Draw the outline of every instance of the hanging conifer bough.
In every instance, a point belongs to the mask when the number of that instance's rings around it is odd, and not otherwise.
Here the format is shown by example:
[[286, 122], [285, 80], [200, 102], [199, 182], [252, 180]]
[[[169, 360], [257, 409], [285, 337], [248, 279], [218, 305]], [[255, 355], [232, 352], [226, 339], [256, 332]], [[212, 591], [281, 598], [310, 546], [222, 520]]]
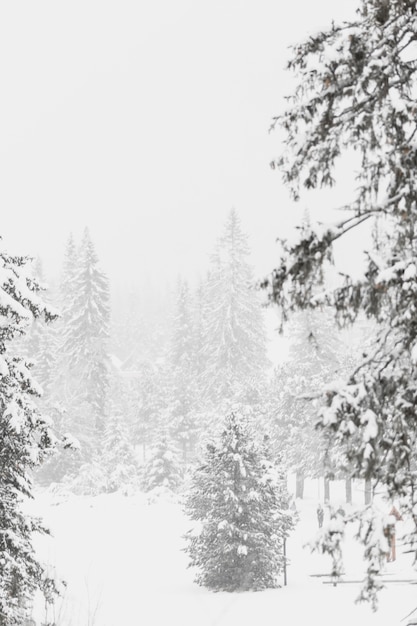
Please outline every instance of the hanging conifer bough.
[[[369, 479], [390, 498], [400, 499], [402, 514], [417, 522], [417, 200], [417, 103], [416, 98], [417, 44], [417, 9], [415, 0], [362, 0], [355, 21], [332, 26], [328, 31], [319, 33], [294, 48], [289, 68], [297, 74], [297, 87], [284, 114], [275, 119], [273, 125], [283, 128], [286, 138], [286, 153], [272, 165], [280, 169], [296, 200], [301, 188], [331, 187], [335, 182], [337, 158], [348, 150], [355, 150], [360, 159], [355, 196], [345, 210], [346, 216], [338, 225], [304, 232], [295, 245], [283, 243], [284, 252], [279, 265], [265, 282], [271, 300], [280, 306], [284, 321], [293, 310], [331, 305], [341, 326], [352, 323], [361, 312], [378, 322], [379, 333], [375, 346], [344, 386], [327, 389], [327, 409], [322, 412], [321, 425], [344, 447], [346, 467], [354, 467], [353, 476]], [[337, 289], [317, 291], [317, 285], [322, 279], [323, 263], [332, 256], [332, 245], [349, 231], [375, 219], [386, 222], [387, 234], [383, 260], [373, 248], [366, 251], [363, 277], [356, 279], [346, 276]], [[364, 531], [361, 535], [370, 564], [362, 597], [375, 601], [376, 575], [381, 570], [384, 548], [372, 549], [369, 542], [375, 533]], [[416, 551], [417, 529], [411, 539]]]
[[195, 582], [214, 590], [234, 591], [241, 590], [258, 590], [277, 587], [277, 577], [284, 568], [285, 560], [283, 543], [294, 524], [293, 517], [289, 509], [289, 500], [284, 478], [270, 460], [267, 445], [257, 443], [245, 420], [233, 412], [227, 418], [224, 430], [218, 442], [208, 444], [203, 462], [194, 473], [186, 508], [191, 519], [201, 522], [201, 530], [196, 534], [190, 532], [187, 536], [189, 543], [186, 549], [191, 558], [190, 564], [200, 570]]
[[40, 287], [32, 277], [29, 258], [10, 256], [0, 249], [0, 314], [1, 318], [0, 339], [0, 563], [0, 623], [4, 626], [21, 625], [27, 617], [32, 596], [37, 589], [42, 590], [50, 601], [54, 588], [53, 582], [46, 577], [32, 546], [33, 533], [45, 531], [39, 519], [23, 514], [22, 505], [24, 499], [32, 495], [31, 470], [38, 466], [53, 447], [55, 439], [46, 420], [40, 414], [33, 399], [40, 395], [40, 389], [31, 376], [29, 360], [17, 356], [13, 348], [16, 339], [28, 332], [32, 320], [43, 317], [47, 321], [54, 319], [57, 315], [43, 304], [38, 294]]

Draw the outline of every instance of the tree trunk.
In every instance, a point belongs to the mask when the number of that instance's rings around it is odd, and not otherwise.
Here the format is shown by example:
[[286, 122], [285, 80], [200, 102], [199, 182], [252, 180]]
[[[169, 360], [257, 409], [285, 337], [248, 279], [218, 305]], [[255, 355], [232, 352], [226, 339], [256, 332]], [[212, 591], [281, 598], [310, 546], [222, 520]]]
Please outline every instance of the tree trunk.
[[372, 485], [370, 480], [366, 478], [365, 483], [365, 505], [367, 505], [371, 503], [372, 499]]
[[302, 472], [297, 471], [296, 476], [296, 498], [298, 498], [303, 499], [304, 487], [304, 476]]
[[325, 478], [324, 481], [324, 500], [325, 502], [329, 502], [330, 500], [330, 480], [327, 478]]
[[347, 504], [352, 504], [352, 479], [350, 478], [346, 478], [345, 483], [345, 499]]

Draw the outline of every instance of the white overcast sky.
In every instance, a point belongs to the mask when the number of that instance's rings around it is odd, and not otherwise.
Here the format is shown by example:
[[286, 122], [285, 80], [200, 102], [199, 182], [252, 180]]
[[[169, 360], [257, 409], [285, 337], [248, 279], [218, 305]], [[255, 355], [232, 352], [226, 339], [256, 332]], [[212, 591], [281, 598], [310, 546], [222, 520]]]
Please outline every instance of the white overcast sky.
[[283, 69], [288, 55], [287, 46], [335, 19], [352, 16], [356, 1], [313, 0], [146, 0], [54, 1], [33, 0], [0, 3], [0, 179], [1, 232], [6, 248], [42, 256], [47, 274], [52, 275], [61, 263], [63, 247], [70, 231], [78, 238], [88, 225], [104, 267], [114, 284], [164, 280], [180, 273], [192, 278], [207, 266], [207, 257], [231, 207], [236, 207], [251, 238], [255, 267], [260, 276], [272, 269], [275, 237], [286, 234], [304, 207], [295, 208], [281, 184], [279, 174], [270, 170], [268, 162], [280, 152], [277, 135], [267, 135], [271, 117], [277, 112], [290, 85]]

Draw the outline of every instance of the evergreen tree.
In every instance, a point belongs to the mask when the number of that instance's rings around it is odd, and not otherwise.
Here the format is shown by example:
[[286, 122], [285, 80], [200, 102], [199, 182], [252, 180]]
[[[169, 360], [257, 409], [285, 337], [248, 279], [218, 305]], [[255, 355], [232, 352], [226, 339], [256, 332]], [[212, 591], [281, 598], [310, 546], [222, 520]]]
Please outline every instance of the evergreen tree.
[[[125, 403], [122, 398], [123, 390], [120, 385], [113, 383], [112, 395], [113, 397], [105, 427], [103, 441], [102, 462], [107, 478], [107, 491], [113, 492], [123, 487], [130, 485], [136, 481], [137, 473], [137, 468], [134, 456], [134, 449], [132, 443], [129, 425], [124, 408]], [[119, 392], [118, 397], [114, 395]]]
[[98, 431], [103, 431], [107, 392], [109, 384], [108, 342], [109, 332], [109, 291], [107, 278], [99, 268], [98, 259], [87, 228], [83, 237], [80, 253], [80, 258], [75, 277], [70, 279], [71, 290], [73, 298], [67, 312], [67, 325], [64, 332], [63, 352], [68, 360], [69, 374], [73, 381], [81, 402], [85, 402], [90, 406], [95, 426]]
[[[57, 348], [56, 353], [54, 395], [62, 402], [63, 406], [71, 407], [75, 404], [79, 397], [78, 386], [69, 366], [69, 357], [66, 345], [66, 334], [68, 331], [69, 323], [73, 315], [73, 306], [75, 295], [75, 278], [77, 270], [78, 256], [72, 233], [68, 239], [65, 249], [57, 299], [61, 316], [56, 325], [57, 331]], [[61, 408], [61, 430], [64, 431], [68, 428], [63, 417], [65, 411]]]
[[206, 288], [207, 307], [205, 318], [203, 353], [204, 367], [202, 378], [202, 385], [206, 396], [216, 403], [221, 399], [233, 397], [237, 390], [243, 386], [252, 385], [254, 380], [264, 376], [266, 365], [266, 339], [261, 306], [257, 291], [253, 287], [254, 280], [252, 269], [248, 261], [249, 253], [247, 238], [243, 231], [237, 212], [233, 209], [228, 216], [223, 234], [212, 257], [211, 267]]
[[147, 460], [149, 449], [155, 439], [158, 429], [161, 424], [162, 414], [166, 407], [166, 383], [167, 377], [165, 373], [165, 368], [158, 364], [144, 362], [138, 370], [138, 377], [136, 385], [132, 392], [134, 405], [133, 410], [133, 422], [132, 426], [133, 438], [135, 445], [141, 446], [143, 462]]
[[16, 339], [25, 334], [33, 318], [43, 317], [48, 322], [55, 316], [42, 301], [38, 294], [40, 287], [32, 275], [28, 258], [11, 256], [2, 250], [0, 254], [0, 312], [2, 319], [0, 334], [0, 438], [2, 442], [0, 456], [0, 531], [2, 538], [0, 545], [0, 623], [5, 626], [14, 626], [20, 624], [28, 617], [27, 606], [35, 591], [39, 589], [48, 594], [54, 590], [53, 582], [47, 579], [33, 549], [32, 542], [34, 533], [46, 531], [39, 519], [27, 516], [22, 509], [24, 499], [32, 496], [31, 471], [45, 459], [52, 449], [55, 440], [47, 420], [43, 418], [34, 401], [40, 394], [39, 388], [31, 376], [29, 360], [17, 355], [14, 350]]
[[204, 332], [207, 308], [206, 285], [204, 281], [200, 281], [197, 288], [193, 299], [192, 314], [193, 342], [193, 363], [198, 389], [200, 389], [199, 385], [201, 382], [202, 375], [204, 368]]
[[165, 414], [171, 434], [180, 445], [183, 452], [183, 459], [186, 463], [190, 452], [192, 453], [197, 434], [196, 416], [197, 392], [197, 383], [196, 356], [194, 341], [194, 332], [191, 305], [188, 286], [184, 281], [178, 280], [170, 355], [170, 385], [167, 410]]
[[[360, 162], [354, 199], [346, 207], [347, 216], [336, 225], [303, 232], [297, 244], [284, 244], [281, 262], [268, 281], [271, 299], [278, 304], [285, 319], [293, 310], [321, 306], [324, 302], [333, 307], [340, 324], [350, 324], [361, 312], [378, 322], [379, 331], [374, 345], [345, 385], [327, 389], [327, 407], [320, 420], [334, 443], [344, 445], [344, 463], [352, 466], [355, 477], [377, 481], [391, 499], [401, 498], [403, 515], [409, 514], [415, 525], [412, 545], [417, 546], [417, 519], [415, 513], [417, 502], [416, 464], [417, 328], [415, 321], [417, 312], [417, 194], [415, 126], [415, 90], [417, 66], [410, 53], [417, 31], [417, 0], [361, 0], [355, 20], [331, 27], [296, 46], [289, 68], [297, 72], [297, 87], [284, 114], [275, 120], [286, 132], [286, 152], [275, 164], [281, 169], [294, 197], [299, 197], [299, 189], [334, 185], [337, 176], [336, 161], [347, 149], [356, 149]], [[333, 244], [365, 222], [370, 223], [381, 214], [390, 226], [382, 257], [370, 246], [364, 256], [365, 270], [359, 278], [346, 275], [343, 283], [316, 295], [325, 260], [331, 258]], [[375, 553], [366, 549], [366, 538], [371, 532], [365, 536], [365, 556], [374, 564], [368, 570], [363, 597], [375, 601], [375, 576], [381, 568], [375, 566]]]
[[[43, 392], [41, 402], [43, 409], [52, 405], [52, 388], [56, 380], [56, 372], [58, 348], [58, 341], [56, 331], [56, 325], [45, 324], [43, 320], [38, 318], [33, 320], [27, 333], [23, 338], [21, 343], [22, 349], [22, 353], [27, 358], [34, 362], [33, 371], [37, 381], [41, 385]], [[42, 263], [40, 257], [34, 262], [32, 275], [34, 279], [38, 281], [43, 291], [47, 289], [44, 276]], [[51, 310], [53, 310], [50, 299], [45, 296], [44, 300], [48, 305]]]
[[145, 465], [143, 477], [143, 487], [146, 492], [157, 490], [171, 492], [176, 492], [183, 481], [183, 473], [177, 449], [172, 441], [165, 434], [160, 433], [150, 455], [149, 459]]
[[232, 412], [228, 417], [219, 441], [207, 445], [204, 459], [192, 477], [191, 491], [185, 508], [192, 519], [201, 522], [201, 530], [197, 535], [189, 533], [187, 551], [191, 558], [190, 565], [200, 569], [196, 582], [213, 590], [258, 590], [277, 586], [277, 577], [284, 565], [283, 542], [294, 522], [288, 508], [288, 496], [283, 478], [275, 470], [264, 446], [257, 444], [245, 420]]
[[339, 375], [339, 369], [343, 352], [342, 342], [330, 311], [304, 311], [294, 315], [288, 328], [288, 336], [290, 343], [288, 359], [277, 371], [271, 387], [272, 412], [275, 417], [273, 425], [277, 440], [279, 453], [284, 454], [288, 469], [296, 473], [296, 497], [303, 497], [303, 488], [304, 478], [308, 476], [322, 476], [325, 470], [324, 463], [326, 455], [325, 447], [326, 443], [321, 432], [317, 431], [316, 426], [319, 416], [320, 404], [311, 401], [319, 388]]
[[191, 306], [189, 288], [187, 282], [179, 278], [177, 284], [176, 297], [172, 333], [171, 349], [170, 360], [174, 368], [191, 367], [191, 363], [194, 346], [193, 345], [193, 327]]
[[76, 246], [72, 234], [70, 234], [67, 241], [64, 254], [59, 291], [59, 299], [62, 312], [62, 325], [65, 326], [69, 322], [72, 315], [72, 307], [76, 289], [75, 284], [75, 280], [77, 272], [77, 266], [78, 256]]

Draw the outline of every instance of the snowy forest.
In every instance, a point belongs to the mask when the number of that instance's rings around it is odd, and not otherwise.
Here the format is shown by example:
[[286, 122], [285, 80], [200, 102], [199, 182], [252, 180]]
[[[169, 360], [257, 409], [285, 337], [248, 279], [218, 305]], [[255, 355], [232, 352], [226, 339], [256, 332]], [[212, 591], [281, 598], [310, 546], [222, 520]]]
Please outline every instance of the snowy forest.
[[[417, 583], [417, 377], [416, 142], [417, 0], [360, 0], [352, 17], [335, 22], [329, 14], [326, 27], [292, 43], [286, 70], [293, 78], [269, 122], [274, 156], [265, 165], [286, 191], [277, 210], [283, 232], [273, 232], [274, 257], [267, 274], [258, 270], [253, 258], [269, 245], [243, 209], [227, 207], [198, 247], [207, 247], [204, 266], [182, 272], [166, 248], [161, 276], [150, 287], [139, 280], [122, 281], [131, 271], [140, 276], [139, 234], [133, 233], [138, 264], [124, 266], [117, 281], [106, 269], [124, 262], [122, 248], [95, 243], [102, 223], [98, 212], [88, 227], [68, 229], [65, 246], [52, 264], [24, 249], [24, 243], [9, 247], [6, 232], [0, 242], [0, 626], [114, 626], [118, 624], [244, 625], [254, 622], [300, 624], [417, 624], [417, 608], [413, 588]], [[284, 215], [292, 211], [297, 219], [289, 229]]]

